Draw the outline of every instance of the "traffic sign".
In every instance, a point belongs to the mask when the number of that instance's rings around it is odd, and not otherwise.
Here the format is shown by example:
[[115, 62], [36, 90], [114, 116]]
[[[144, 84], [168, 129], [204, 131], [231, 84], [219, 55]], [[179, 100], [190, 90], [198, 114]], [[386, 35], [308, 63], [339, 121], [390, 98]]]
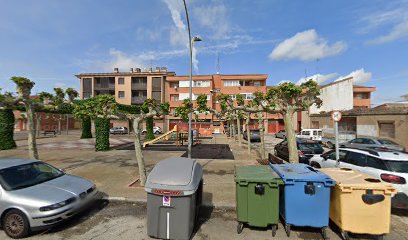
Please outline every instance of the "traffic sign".
[[332, 118], [335, 122], [339, 122], [340, 121], [342, 116], [341, 113], [342, 112], [337, 111], [333, 111], [331, 115]]

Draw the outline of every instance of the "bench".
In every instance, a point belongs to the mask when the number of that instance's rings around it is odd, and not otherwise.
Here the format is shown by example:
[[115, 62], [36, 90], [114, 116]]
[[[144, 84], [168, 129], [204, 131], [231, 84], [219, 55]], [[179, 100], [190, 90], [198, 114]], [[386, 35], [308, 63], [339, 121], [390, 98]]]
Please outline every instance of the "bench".
[[54, 130], [46, 130], [48, 131], [44, 131], [43, 134], [45, 136], [49, 134], [54, 135], [52, 136], [56, 136], [56, 131]]

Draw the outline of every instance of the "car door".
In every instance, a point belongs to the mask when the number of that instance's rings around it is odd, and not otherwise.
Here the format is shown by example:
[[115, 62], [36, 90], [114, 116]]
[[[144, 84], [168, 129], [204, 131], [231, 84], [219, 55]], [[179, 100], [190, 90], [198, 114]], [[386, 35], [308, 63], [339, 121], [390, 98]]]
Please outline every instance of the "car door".
[[380, 159], [372, 156], [367, 155], [366, 157], [367, 159], [366, 163], [366, 167], [361, 169], [361, 171], [367, 174], [376, 178], [380, 179], [380, 175], [385, 171], [389, 171], [389, 170], [383, 160]]
[[360, 171], [365, 168], [366, 164], [366, 155], [362, 153], [357, 152], [349, 151], [344, 159], [340, 161], [340, 167], [353, 169], [354, 170]]

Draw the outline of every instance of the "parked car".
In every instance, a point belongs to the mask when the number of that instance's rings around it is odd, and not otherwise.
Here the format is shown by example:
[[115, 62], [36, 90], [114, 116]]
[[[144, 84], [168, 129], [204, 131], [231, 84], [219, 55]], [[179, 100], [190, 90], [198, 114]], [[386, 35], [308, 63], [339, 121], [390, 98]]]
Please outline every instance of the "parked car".
[[[320, 156], [324, 151], [324, 150], [320, 144], [316, 141], [303, 139], [296, 139], [297, 149], [298, 149], [299, 161], [300, 163], [304, 163], [308, 164], [310, 158], [316, 155]], [[288, 140], [283, 140], [283, 141], [279, 143], [275, 146], [274, 151], [275, 156], [279, 157], [287, 161], [289, 160]]]
[[[260, 130], [258, 129], [250, 129], [250, 141], [252, 142], [256, 142], [256, 141], [260, 142], [261, 141], [260, 134]], [[248, 140], [247, 135], [247, 130], [243, 132], [243, 138], [244, 140]]]
[[313, 140], [320, 141], [322, 140], [322, 129], [302, 129], [302, 131], [295, 137], [301, 138]]
[[100, 195], [92, 182], [80, 177], [67, 174], [48, 164], [37, 160], [11, 159], [0, 160], [0, 205], [1, 227], [10, 238], [22, 238], [28, 236], [31, 231], [46, 229], [59, 223], [71, 217], [93, 203]]
[[[153, 133], [156, 134], [161, 134], [162, 133], [162, 129], [160, 128], [161, 127], [155, 126], [153, 128]], [[143, 130], [142, 130], [141, 134], [146, 134], [147, 132], [147, 130], [145, 129]]]
[[282, 130], [278, 131], [276, 134], [275, 132], [275, 137], [278, 138], [285, 139], [286, 138], [286, 134], [285, 130]]
[[[341, 148], [339, 151], [339, 166], [337, 167], [348, 168], [360, 171], [379, 179], [392, 184], [397, 189], [398, 193], [392, 198], [392, 206], [395, 208], [401, 208], [408, 209], [408, 186], [407, 182], [408, 176], [408, 154], [399, 151], [375, 149], [369, 149]], [[318, 168], [330, 168], [336, 166], [336, 156], [335, 149], [319, 156], [315, 156], [309, 160], [311, 166]]]
[[110, 134], [128, 134], [128, 129], [125, 127], [114, 127], [110, 129]]
[[356, 138], [347, 142], [344, 142], [340, 144], [339, 143], [340, 147], [357, 148], [379, 148], [393, 150], [400, 151], [404, 151], [404, 147], [396, 143], [391, 140], [384, 138], [364, 137], [360, 137], [362, 138]]

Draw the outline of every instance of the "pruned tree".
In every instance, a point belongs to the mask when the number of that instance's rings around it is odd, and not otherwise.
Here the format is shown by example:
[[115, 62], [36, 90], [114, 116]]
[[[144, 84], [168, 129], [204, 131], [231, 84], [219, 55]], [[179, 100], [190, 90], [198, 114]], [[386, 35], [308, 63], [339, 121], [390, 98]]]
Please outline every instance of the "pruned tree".
[[269, 113], [277, 113], [282, 114], [285, 126], [286, 136], [288, 141], [289, 157], [289, 161], [297, 163], [299, 160], [297, 152], [296, 139], [295, 132], [293, 126], [293, 116], [295, 112], [308, 110], [314, 103], [319, 108], [323, 101], [318, 97], [320, 94], [320, 89], [316, 81], [310, 80], [299, 85], [290, 82], [286, 82], [274, 87], [270, 88], [264, 98], [261, 104], [265, 111]]
[[29, 156], [33, 159], [39, 159], [39, 156], [36, 141], [36, 127], [34, 123], [34, 116], [35, 108], [33, 99], [31, 97], [31, 91], [35, 84], [34, 82], [27, 78], [23, 77], [14, 76], [10, 78], [16, 85], [18, 97], [16, 102], [21, 102], [25, 108], [27, 120], [28, 142]]
[[65, 93], [68, 97], [68, 103], [73, 103], [75, 99], [79, 96], [78, 92], [75, 89], [71, 88], [67, 88], [65, 91]]

